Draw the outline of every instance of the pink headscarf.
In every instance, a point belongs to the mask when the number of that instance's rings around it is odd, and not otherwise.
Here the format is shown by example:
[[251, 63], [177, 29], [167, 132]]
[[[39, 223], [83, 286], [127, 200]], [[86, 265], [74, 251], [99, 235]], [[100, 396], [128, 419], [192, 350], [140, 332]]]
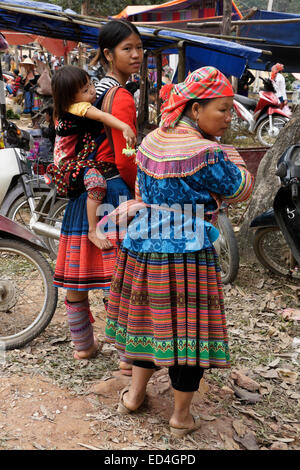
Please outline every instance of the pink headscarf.
[[160, 96], [163, 102], [161, 108], [162, 116], [162, 126], [167, 128], [170, 127], [174, 127], [180, 118], [188, 101], [195, 99], [202, 99], [226, 97], [230, 97], [234, 95], [232, 87], [227, 78], [217, 69], [211, 66], [207, 66], [198, 69], [189, 74], [185, 81], [176, 85], [168, 84], [163, 87], [160, 92]]
[[274, 80], [276, 77], [277, 73], [283, 70], [284, 68], [283, 64], [277, 63], [271, 68], [271, 80]]

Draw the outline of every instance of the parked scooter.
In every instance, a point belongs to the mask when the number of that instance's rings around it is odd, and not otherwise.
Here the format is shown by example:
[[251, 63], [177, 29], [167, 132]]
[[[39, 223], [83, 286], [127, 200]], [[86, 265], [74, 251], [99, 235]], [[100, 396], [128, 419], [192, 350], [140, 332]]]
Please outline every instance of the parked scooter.
[[50, 251], [50, 256], [55, 260], [57, 252], [57, 246], [53, 244], [52, 239], [59, 240], [60, 232], [60, 228], [56, 228], [57, 222], [56, 217], [59, 216], [58, 209], [64, 210], [66, 204], [66, 200], [57, 197], [55, 185], [46, 183], [43, 175], [39, 176], [34, 174], [29, 164], [25, 149], [29, 150], [30, 135], [25, 131], [21, 131], [14, 123], [9, 123], [6, 119], [2, 119], [4, 132], [3, 133], [4, 147], [0, 151], [0, 214], [5, 216], [20, 223], [31, 230], [36, 234], [42, 236]]
[[[13, 123], [6, 119], [6, 108], [5, 103], [0, 103], [0, 214], [18, 222], [31, 230], [37, 235], [41, 235], [46, 243], [50, 251], [50, 255], [55, 260], [57, 252], [57, 245], [60, 234], [60, 228], [56, 225], [61, 223], [55, 219], [59, 216], [60, 211], [63, 212], [67, 201], [57, 197], [55, 185], [51, 184], [46, 184], [44, 177], [34, 174], [29, 164], [26, 153], [34, 145], [32, 137], [28, 132], [20, 129]], [[0, 89], [0, 95], [4, 96], [1, 64], [0, 66], [0, 87], [2, 87], [2, 93]], [[54, 238], [55, 242], [51, 242]]]
[[20, 348], [38, 336], [47, 326], [51, 320], [55, 311], [57, 303], [57, 290], [53, 285], [53, 272], [48, 262], [41, 252], [49, 252], [41, 239], [22, 226], [0, 215], [0, 338], [0, 350], [6, 350]]
[[[247, 129], [250, 133], [256, 134], [259, 141], [264, 147], [271, 147], [274, 143], [280, 131], [289, 120], [291, 114], [287, 114], [282, 108], [282, 105], [277, 97], [271, 79], [262, 79], [264, 84], [263, 90], [259, 91], [259, 100], [250, 99], [244, 96], [236, 94], [234, 96], [234, 109], [238, 117], [244, 121]], [[234, 126], [234, 121], [232, 125]]]
[[250, 226], [256, 229], [253, 246], [256, 256], [262, 265], [278, 275], [289, 276], [296, 279], [300, 279], [300, 144], [296, 144], [287, 149], [278, 161], [276, 175], [280, 177], [281, 185], [274, 199], [273, 207], [262, 214], [253, 219]]

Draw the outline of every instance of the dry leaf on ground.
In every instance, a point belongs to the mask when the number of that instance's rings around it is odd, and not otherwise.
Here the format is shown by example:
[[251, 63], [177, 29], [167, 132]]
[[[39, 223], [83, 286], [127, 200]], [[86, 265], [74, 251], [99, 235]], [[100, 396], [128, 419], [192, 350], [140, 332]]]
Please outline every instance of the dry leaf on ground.
[[255, 381], [241, 372], [237, 370], [233, 370], [231, 373], [231, 377], [238, 386], [247, 390], [251, 392], [254, 392], [258, 390], [260, 386], [260, 384]]

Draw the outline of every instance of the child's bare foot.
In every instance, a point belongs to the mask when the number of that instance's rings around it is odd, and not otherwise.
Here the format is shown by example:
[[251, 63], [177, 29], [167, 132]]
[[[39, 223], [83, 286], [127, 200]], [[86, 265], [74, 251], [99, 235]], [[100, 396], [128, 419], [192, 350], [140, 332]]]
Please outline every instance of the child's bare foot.
[[103, 235], [103, 238], [98, 235], [97, 236], [96, 230], [94, 231], [89, 231], [88, 236], [89, 240], [96, 246], [100, 249], [102, 250], [106, 250], [112, 248], [113, 246], [109, 239], [107, 238]]
[[95, 357], [98, 350], [99, 344], [98, 340], [94, 337], [94, 343], [91, 347], [86, 350], [79, 351], [75, 351], [73, 357], [74, 355], [74, 359], [79, 360], [85, 359], [89, 359]]

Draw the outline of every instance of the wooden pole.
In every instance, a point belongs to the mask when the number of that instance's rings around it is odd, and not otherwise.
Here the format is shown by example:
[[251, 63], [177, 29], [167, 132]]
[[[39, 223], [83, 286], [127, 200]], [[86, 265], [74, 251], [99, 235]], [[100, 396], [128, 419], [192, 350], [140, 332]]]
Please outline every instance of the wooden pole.
[[183, 41], [179, 41], [181, 42], [178, 42], [179, 64], [178, 62], [178, 83], [180, 83], [184, 81], [185, 77], [185, 68], [186, 64], [185, 55], [185, 42]]
[[83, 66], [83, 56], [82, 58], [83, 53], [82, 49], [82, 45], [80, 42], [78, 45], [78, 66], [82, 68]]
[[156, 56], [157, 72], [157, 81], [156, 96], [157, 116], [157, 125], [159, 125], [160, 119], [160, 111], [161, 101], [159, 95], [160, 90], [162, 85], [162, 54], [161, 52]]
[[223, 0], [223, 17], [221, 25], [221, 34], [224, 35], [230, 35], [231, 31], [231, 27], [232, 7], [232, 0]]
[[148, 119], [148, 109], [146, 110], [147, 99], [148, 77], [148, 56], [146, 52], [144, 55], [142, 66], [140, 82], [140, 94], [138, 112], [138, 124], [139, 132], [143, 132], [143, 126]]
[[[300, 18], [291, 19], [269, 20], [241, 20], [231, 21], [232, 25], [252, 25], [256, 24], [261, 25], [265, 25], [286, 24], [300, 23]], [[187, 23], [189, 27], [190, 26], [197, 26], [202, 27], [213, 26], [217, 26], [221, 24], [221, 22], [219, 21], [210, 21], [212, 22], [192, 23]]]

